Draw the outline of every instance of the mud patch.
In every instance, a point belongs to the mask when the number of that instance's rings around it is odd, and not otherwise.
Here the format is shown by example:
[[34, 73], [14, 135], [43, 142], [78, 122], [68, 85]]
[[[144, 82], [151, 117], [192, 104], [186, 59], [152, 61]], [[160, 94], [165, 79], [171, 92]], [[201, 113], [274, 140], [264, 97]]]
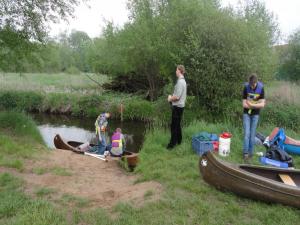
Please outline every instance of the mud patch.
[[[22, 173], [16, 172], [15, 170], [4, 168], [0, 168], [0, 172], [10, 172], [19, 177], [23, 178], [26, 182], [25, 191], [32, 196], [39, 189], [43, 188], [55, 190], [52, 194], [52, 198], [57, 200], [62, 196], [74, 196], [80, 199], [86, 199], [89, 203], [88, 208], [98, 207], [109, 208], [120, 202], [129, 202], [135, 206], [140, 207], [146, 202], [159, 200], [162, 190], [162, 186], [156, 182], [134, 183], [139, 178], [135, 175], [130, 175], [120, 168], [117, 161], [111, 161], [107, 162], [88, 156], [76, 154], [69, 151], [59, 150], [55, 150], [50, 153], [42, 156], [39, 160], [29, 161], [26, 162], [25, 169]], [[38, 174], [34, 172], [37, 168], [44, 168], [45, 171], [51, 171], [51, 168], [62, 168], [70, 172], [71, 176], [62, 176], [49, 172]]]

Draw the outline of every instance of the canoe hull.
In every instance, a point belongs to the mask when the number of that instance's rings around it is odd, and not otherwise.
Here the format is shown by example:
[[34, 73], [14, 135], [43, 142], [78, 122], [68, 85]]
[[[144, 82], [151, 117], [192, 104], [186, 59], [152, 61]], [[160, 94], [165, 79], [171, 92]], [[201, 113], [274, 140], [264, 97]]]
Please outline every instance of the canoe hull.
[[272, 203], [279, 203], [295, 207], [300, 209], [300, 188], [287, 185], [281, 182], [279, 178], [277, 180], [277, 174], [280, 173], [287, 174], [296, 179], [298, 186], [299, 184], [300, 170], [295, 170], [279, 169], [257, 166], [239, 165], [235, 165], [217, 160], [210, 151], [200, 158], [199, 165], [200, 171], [204, 180], [211, 185], [215, 186], [217, 189], [229, 191], [245, 197]]
[[[83, 144], [82, 142], [72, 141], [65, 142], [61, 137], [61, 136], [57, 134], [54, 138], [54, 144], [57, 149], [67, 150], [72, 151], [76, 153], [80, 153], [82, 154], [85, 152], [83, 151], [82, 151], [75, 147], [81, 146], [79, 145]], [[138, 153], [128, 152], [130, 151], [125, 151], [123, 156], [121, 157], [126, 160], [129, 168], [132, 169], [136, 167], [138, 162]], [[92, 147], [95, 145], [91, 144], [89, 145]]]

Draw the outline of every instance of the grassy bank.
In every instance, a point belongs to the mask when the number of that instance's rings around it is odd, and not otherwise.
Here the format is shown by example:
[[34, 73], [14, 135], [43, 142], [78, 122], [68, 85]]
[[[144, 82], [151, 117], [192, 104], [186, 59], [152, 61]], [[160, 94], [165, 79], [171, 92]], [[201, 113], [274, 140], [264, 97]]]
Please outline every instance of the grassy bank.
[[[123, 106], [123, 120], [132, 120], [151, 121], [156, 126], [168, 126], [170, 121], [171, 113], [170, 106], [163, 97], [154, 102], [150, 102], [145, 100], [140, 97], [127, 94], [109, 93], [105, 93], [101, 95], [78, 94], [74, 93], [65, 94], [59, 93], [47, 93], [49, 94], [35, 92], [11, 91], [0, 91], [0, 110], [9, 110], [55, 114], [61, 114], [79, 117], [85, 117], [96, 118], [100, 112], [108, 111], [112, 113], [112, 118], [117, 119], [121, 119], [121, 103]], [[260, 123], [265, 124], [273, 124], [277, 126], [298, 131], [300, 130], [300, 105], [294, 104], [288, 104], [287, 102], [270, 100], [262, 111], [261, 116]], [[230, 102], [220, 115], [208, 112], [203, 108], [193, 103], [189, 98], [185, 109], [184, 118], [185, 125], [196, 119], [204, 119], [211, 122], [215, 122], [226, 121], [234, 124], [238, 127], [242, 122], [242, 117], [241, 100], [235, 100]]]
[[[220, 192], [205, 183], [200, 176], [198, 166], [198, 156], [191, 150], [191, 137], [196, 133], [203, 130], [218, 133], [227, 130], [233, 133], [231, 155], [226, 160], [237, 162], [241, 162], [242, 131], [240, 127], [236, 127], [231, 124], [212, 124], [196, 121], [184, 129], [184, 139], [182, 145], [170, 152], [164, 149], [169, 139], [169, 132], [163, 129], [155, 129], [148, 132], [143, 148], [140, 154], [141, 160], [136, 172], [139, 176], [138, 182], [149, 180], [155, 180], [161, 183], [163, 187], [163, 192], [159, 201], [149, 202], [141, 207], [135, 207], [129, 203], [120, 203], [108, 211], [100, 208], [92, 210], [82, 210], [77, 207], [68, 208], [61, 204], [53, 202], [47, 199], [48, 189], [42, 189], [36, 193], [36, 198], [30, 197], [23, 192], [24, 182], [6, 173], [0, 175], [0, 224], [11, 225], [23, 224], [27, 225], [66, 224], [72, 225], [81, 224], [99, 225], [130, 224], [134, 225], [143, 224], [214, 224], [218, 225], [237, 224], [280, 224], [293, 225], [298, 223], [300, 219], [299, 210], [285, 206], [273, 204], [267, 204], [239, 197], [233, 194]], [[1, 112], [0, 117], [1, 157], [7, 162], [8, 156], [20, 160], [32, 157], [40, 147], [41, 140], [32, 121], [22, 114]], [[273, 126], [259, 128], [260, 132], [267, 134], [272, 131]], [[300, 140], [300, 134], [287, 130], [288, 135]], [[294, 157], [296, 166], [300, 168], [300, 157]], [[150, 192], [145, 194], [145, 199], [154, 194]], [[31, 145], [24, 144], [24, 138]]]
[[[119, 93], [112, 93], [103, 91], [101, 85], [108, 81], [108, 76], [92, 74], [88, 75], [93, 79], [98, 81], [99, 85], [92, 81], [84, 74], [75, 75], [65, 74], [2, 74], [0, 76], [1, 83], [0, 100], [0, 110], [10, 110], [70, 115], [78, 117], [88, 117], [95, 118], [101, 112], [108, 111], [112, 113], [112, 117], [116, 119], [121, 119], [121, 113], [120, 108], [122, 103], [124, 108], [123, 117], [124, 120], [138, 120], [154, 122], [155, 125], [166, 126], [169, 124], [171, 111], [165, 95], [154, 102], [150, 102], [146, 100], [141, 96]], [[261, 124], [274, 124], [278, 126], [299, 131], [300, 129], [300, 119], [299, 84], [294, 84], [289, 82], [277, 81], [265, 84], [267, 104], [262, 111], [261, 118]], [[204, 107], [198, 104], [194, 98], [190, 96], [187, 102], [184, 117], [185, 125], [196, 119], [204, 119], [211, 122], [219, 122], [226, 121], [239, 126], [241, 123], [242, 114], [241, 99], [234, 99], [225, 106], [221, 113], [208, 112]]]
[[[198, 164], [199, 159], [193, 152], [191, 148], [191, 141], [192, 135], [200, 131], [206, 131], [218, 133], [227, 130], [233, 133], [230, 157], [225, 159], [234, 162], [242, 162], [242, 130], [229, 124], [208, 124], [204, 122], [194, 122], [193, 124], [184, 129], [184, 141], [182, 145], [169, 153], [165, 148], [169, 139], [168, 131], [160, 130], [156, 130], [152, 131], [148, 134], [141, 152], [141, 162], [137, 170], [142, 176], [141, 180], [156, 180], [162, 183], [165, 188], [165, 196], [157, 206], [160, 210], [155, 210], [155, 206], [151, 210], [153, 224], [158, 224], [163, 221], [166, 224], [266, 224], [299, 224], [300, 216], [299, 210], [284, 206], [273, 204], [271, 205], [239, 197], [233, 194], [220, 192], [207, 184], [200, 178]], [[268, 135], [273, 127], [261, 127], [259, 131]], [[288, 135], [300, 140], [300, 133], [288, 132]], [[296, 167], [300, 168], [300, 156], [294, 156]], [[256, 155], [253, 162], [258, 164], [258, 159]], [[150, 220], [150, 213], [143, 216]], [[258, 151], [263, 151], [263, 148], [257, 148]]]
[[57, 210], [54, 205], [42, 199], [38, 199], [34, 200], [24, 194], [22, 190], [23, 186], [23, 181], [7, 173], [3, 173], [5, 174], [0, 174], [0, 199], [1, 197], [0, 206], [0, 223], [4, 225], [42, 225], [50, 224], [53, 225], [64, 225], [68, 224], [66, 220], [64, 210]]
[[[8, 110], [45, 113], [54, 114], [61, 114], [79, 117], [85, 117], [96, 118], [101, 112], [111, 112], [112, 118], [115, 119], [120, 119], [122, 116], [124, 120], [129, 120], [150, 121], [155, 123], [155, 125], [165, 125], [169, 123], [171, 112], [170, 107], [165, 98], [161, 98], [154, 102], [149, 102], [141, 97], [128, 94], [112, 93], [105, 93], [101, 95], [92, 94], [92, 95], [87, 94], [69, 93], [71, 94], [53, 93], [44, 94], [46, 93], [15, 91], [0, 91], [0, 110]], [[186, 107], [186, 111], [184, 120], [189, 122], [195, 118], [194, 108]], [[199, 110], [195, 117], [199, 119], [204, 112], [201, 115]], [[123, 108], [123, 113], [121, 113], [121, 104]]]
[[14, 112], [0, 112], [0, 166], [15, 168], [22, 171], [24, 164], [24, 159], [29, 159], [35, 157], [38, 152], [46, 152], [43, 143], [42, 138], [35, 124], [32, 119], [22, 114]]

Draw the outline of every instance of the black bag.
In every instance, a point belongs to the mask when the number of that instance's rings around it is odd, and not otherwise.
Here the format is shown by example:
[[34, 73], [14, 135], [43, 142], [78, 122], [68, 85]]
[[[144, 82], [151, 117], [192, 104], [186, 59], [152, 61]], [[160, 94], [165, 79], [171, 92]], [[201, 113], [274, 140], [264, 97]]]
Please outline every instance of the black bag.
[[289, 168], [290, 167], [293, 167], [293, 161], [292, 157], [283, 150], [282, 150], [276, 145], [271, 145], [269, 149], [269, 150], [266, 151], [266, 158], [267, 158], [283, 162], [288, 163]]
[[262, 134], [257, 132], [255, 137], [261, 141], [263, 143], [265, 141], [266, 137]]

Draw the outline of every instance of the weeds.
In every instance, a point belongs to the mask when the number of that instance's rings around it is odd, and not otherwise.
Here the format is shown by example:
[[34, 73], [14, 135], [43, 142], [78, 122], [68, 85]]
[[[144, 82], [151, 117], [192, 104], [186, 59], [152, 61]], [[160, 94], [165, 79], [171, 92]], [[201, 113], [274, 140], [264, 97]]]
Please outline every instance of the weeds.
[[39, 197], [43, 197], [47, 196], [56, 192], [54, 189], [44, 187], [42, 188], [38, 188], [40, 189], [36, 190], [35, 194]]

